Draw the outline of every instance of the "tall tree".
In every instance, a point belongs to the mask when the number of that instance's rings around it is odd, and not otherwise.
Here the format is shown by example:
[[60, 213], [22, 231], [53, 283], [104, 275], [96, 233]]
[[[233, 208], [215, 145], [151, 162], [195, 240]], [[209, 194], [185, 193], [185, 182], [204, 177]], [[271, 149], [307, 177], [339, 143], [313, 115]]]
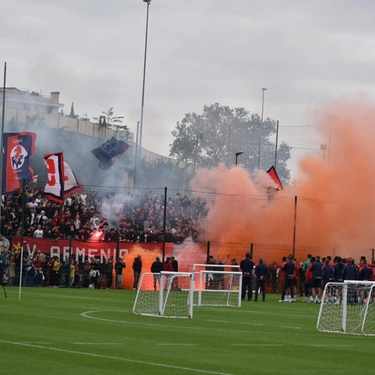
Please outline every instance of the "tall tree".
[[100, 127], [109, 128], [116, 131], [116, 132], [123, 131], [129, 131], [129, 129], [126, 125], [122, 125], [123, 120], [124, 116], [114, 116], [114, 111], [112, 106], [107, 112], [103, 111], [102, 110], [102, 114], [98, 117], [94, 117], [94, 118], [98, 123]]
[[74, 118], [76, 117], [74, 109], [74, 102], [72, 102], [71, 108], [69, 116], [70, 118]]
[[178, 164], [170, 160], [167, 161], [163, 160], [159, 160], [155, 162], [148, 162], [142, 159], [140, 167], [140, 172], [138, 184], [141, 186], [146, 187], [151, 186], [159, 188], [164, 187], [180, 189], [185, 189], [186, 186], [188, 186], [188, 180], [189, 176], [187, 176], [185, 169], [180, 167]]
[[[172, 133], [174, 140], [170, 147], [170, 156], [176, 158], [181, 162], [193, 164], [195, 169], [199, 167], [212, 168], [223, 162], [229, 167], [235, 164], [235, 153], [244, 151], [237, 163], [252, 172], [256, 168], [266, 170], [275, 164], [275, 145], [276, 121], [268, 118], [262, 122], [259, 114], [251, 114], [243, 108], [232, 108], [215, 103], [209, 106], [205, 105], [202, 114], [190, 113], [186, 114], [182, 121], [178, 123]], [[281, 179], [287, 182], [291, 176], [286, 164], [290, 156], [290, 147], [284, 142], [278, 146], [277, 155], [277, 171]]]

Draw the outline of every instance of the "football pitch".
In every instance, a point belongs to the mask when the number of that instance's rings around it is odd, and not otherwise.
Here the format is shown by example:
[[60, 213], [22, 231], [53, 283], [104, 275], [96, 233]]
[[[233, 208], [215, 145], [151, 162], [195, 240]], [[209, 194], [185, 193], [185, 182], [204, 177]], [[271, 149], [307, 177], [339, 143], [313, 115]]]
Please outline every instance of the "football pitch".
[[91, 374], [132, 374], [136, 375], [155, 374], [229, 374], [235, 375], [250, 374], [353, 374], [365, 371], [370, 374], [373, 366], [371, 361], [375, 338], [349, 335], [319, 333], [316, 328], [319, 305], [301, 302], [301, 297], [294, 303], [278, 303], [279, 295], [268, 295], [266, 303], [242, 301], [242, 307], [194, 307], [194, 319], [172, 319], [134, 315], [132, 310], [136, 292], [124, 290], [100, 290], [45, 288], [23, 288], [20, 300], [18, 288], [7, 287], [7, 299], [0, 289], [0, 371], [1, 375], [26, 374]]

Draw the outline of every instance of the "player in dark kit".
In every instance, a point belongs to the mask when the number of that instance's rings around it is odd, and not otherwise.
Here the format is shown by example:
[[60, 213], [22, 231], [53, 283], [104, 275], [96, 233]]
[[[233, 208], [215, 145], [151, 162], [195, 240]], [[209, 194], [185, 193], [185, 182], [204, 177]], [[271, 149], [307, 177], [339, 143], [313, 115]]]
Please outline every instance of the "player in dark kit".
[[295, 302], [294, 287], [294, 272], [296, 265], [293, 261], [293, 255], [289, 255], [286, 262], [281, 266], [283, 268], [284, 274], [284, 284], [282, 289], [282, 293], [281, 300], [278, 301], [280, 302], [284, 302], [284, 299], [286, 291], [289, 287], [291, 293], [291, 297], [290, 302]]
[[242, 290], [241, 299], [245, 301], [246, 293], [246, 289], [248, 293], [248, 301], [252, 301], [252, 272], [254, 267], [254, 263], [251, 259], [251, 255], [248, 251], [245, 258], [241, 260], [240, 267], [240, 268], [242, 272]]
[[268, 267], [264, 264], [264, 260], [262, 257], [259, 259], [259, 263], [255, 268], [256, 283], [255, 302], [258, 300], [258, 292], [260, 288], [262, 295], [262, 301], [265, 302], [266, 290], [266, 280], [268, 276]]

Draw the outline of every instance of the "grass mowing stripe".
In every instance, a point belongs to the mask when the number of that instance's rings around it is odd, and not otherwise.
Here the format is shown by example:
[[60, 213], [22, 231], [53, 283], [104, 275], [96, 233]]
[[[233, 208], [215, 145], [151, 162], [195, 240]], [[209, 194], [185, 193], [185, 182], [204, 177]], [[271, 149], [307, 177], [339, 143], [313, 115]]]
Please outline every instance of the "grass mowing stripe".
[[[242, 308], [218, 307], [194, 307], [194, 319], [167, 319], [136, 315], [132, 312], [135, 296], [133, 291], [120, 291], [33, 288], [25, 288], [21, 302], [14, 289], [9, 291], [7, 299], [0, 299], [0, 319], [2, 327], [0, 346], [1, 360], [1, 375], [44, 374], [64, 375], [68, 373], [112, 375], [143, 375], [147, 373], [158, 375], [218, 374], [222, 373], [241, 375], [252, 373], [259, 375], [289, 375], [294, 372], [300, 375], [313, 375], [329, 371], [329, 375], [351, 375], [357, 372], [368, 372], [368, 362], [362, 359], [372, 357], [373, 337], [326, 334], [318, 332], [316, 328], [319, 306], [297, 302], [293, 304], [278, 304], [279, 295], [269, 295], [265, 304], [243, 304]], [[29, 346], [13, 345], [7, 343], [29, 343]], [[170, 367], [155, 366], [151, 367], [153, 363], [165, 365]], [[124, 361], [125, 358], [136, 362]]]
[[235, 375], [233, 374], [206, 370], [190, 368], [179, 366], [171, 365], [160, 363], [144, 361], [120, 357], [111, 356], [93, 353], [76, 351], [58, 348], [50, 347], [46, 347], [39, 345], [20, 342], [15, 342], [3, 340], [0, 340], [0, 342], [12, 345], [16, 345], [29, 347], [46, 350], [61, 352], [78, 355], [101, 358], [109, 360], [114, 360], [135, 363], [148, 366], [155, 367], [160, 367], [188, 371], [199, 373], [207, 374], [222, 375]]

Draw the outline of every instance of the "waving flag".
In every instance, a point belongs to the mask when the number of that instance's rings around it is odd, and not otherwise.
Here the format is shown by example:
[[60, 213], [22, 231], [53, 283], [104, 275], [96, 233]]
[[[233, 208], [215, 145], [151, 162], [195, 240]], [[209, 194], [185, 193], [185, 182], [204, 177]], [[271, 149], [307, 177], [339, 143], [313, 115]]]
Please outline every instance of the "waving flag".
[[277, 190], [283, 190], [283, 187], [281, 181], [278, 176], [278, 175], [274, 166], [273, 166], [267, 170], [267, 172], [272, 179], [274, 181], [275, 185], [273, 188]]
[[105, 170], [109, 169], [116, 161], [116, 160], [120, 158], [129, 147], [127, 143], [123, 141], [119, 141], [113, 137], [107, 141], [99, 147], [90, 152], [99, 160], [99, 165], [98, 165], [100, 169]]
[[4, 150], [3, 165], [2, 188], [2, 193], [7, 194], [21, 189], [25, 185], [29, 183], [33, 180], [34, 171], [29, 166], [29, 156], [35, 152], [35, 144], [36, 134], [31, 132], [22, 132], [18, 133], [4, 133]]
[[78, 182], [73, 172], [69, 166], [64, 160], [62, 151], [57, 153], [49, 154], [45, 154], [44, 158], [47, 169], [48, 179], [47, 183], [45, 187], [44, 194], [46, 198], [62, 203], [66, 197], [71, 196], [74, 192], [84, 189]]

